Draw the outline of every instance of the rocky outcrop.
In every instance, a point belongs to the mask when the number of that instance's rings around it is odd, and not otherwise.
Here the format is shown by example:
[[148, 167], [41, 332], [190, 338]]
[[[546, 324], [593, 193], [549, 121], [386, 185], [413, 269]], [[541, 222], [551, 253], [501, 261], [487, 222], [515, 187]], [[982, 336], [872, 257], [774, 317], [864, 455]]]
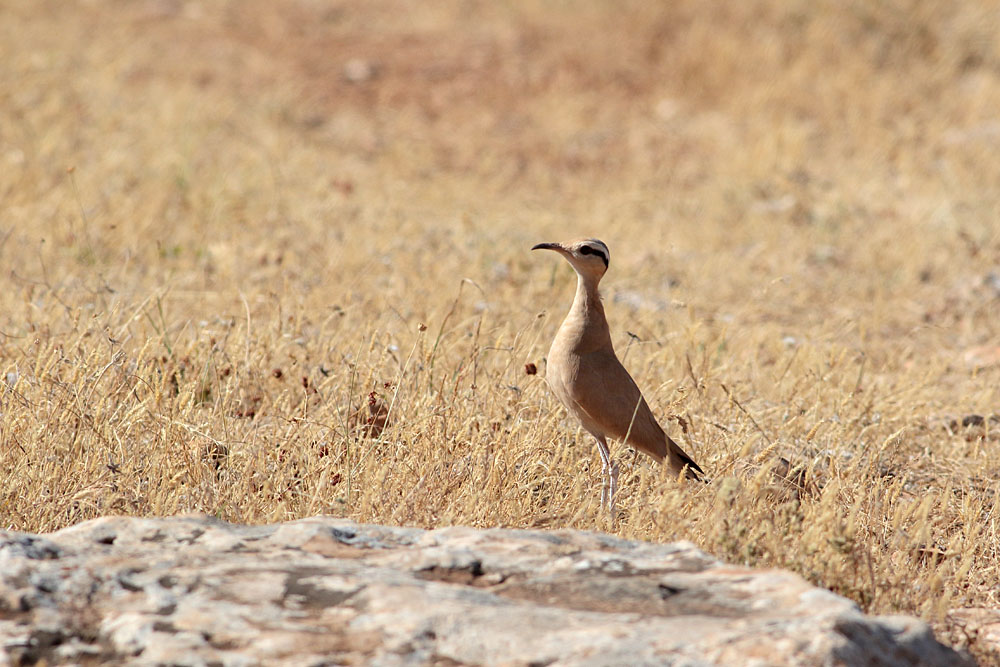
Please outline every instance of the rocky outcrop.
[[984, 664], [1000, 664], [1000, 609], [988, 608], [957, 608], [946, 612], [952, 641], [957, 645], [967, 649], [974, 646], [976, 650], [976, 654], [980, 656]]
[[316, 518], [268, 526], [232, 525], [203, 516], [164, 519], [102, 518], [46, 535], [0, 532], [0, 659], [13, 663], [254, 664], [318, 665], [322, 664], [689, 665], [952, 665], [962, 663], [956, 653], [935, 641], [926, 624], [909, 617], [866, 617], [852, 603], [785, 571], [745, 569], [720, 563], [688, 543], [658, 544], [625, 541], [601, 534], [570, 531], [549, 532], [452, 528], [429, 531], [356, 524], [346, 520]]

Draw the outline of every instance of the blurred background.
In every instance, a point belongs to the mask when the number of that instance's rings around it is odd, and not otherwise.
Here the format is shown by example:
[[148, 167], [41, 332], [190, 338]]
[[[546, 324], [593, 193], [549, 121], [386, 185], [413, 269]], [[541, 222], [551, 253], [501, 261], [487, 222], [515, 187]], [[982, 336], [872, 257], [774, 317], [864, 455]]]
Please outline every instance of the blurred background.
[[993, 3], [674, 2], [441, 2], [414, 6], [400, 2], [202, 2], [124, 1], [3, 3], [2, 113], [4, 250], [21, 287], [41, 274], [100, 290], [98, 275], [118, 291], [171, 283], [173, 294], [227, 292], [235, 285], [280, 291], [276, 279], [294, 273], [298, 292], [341, 276], [328, 301], [375, 300], [419, 319], [446, 278], [467, 275], [500, 300], [520, 300], [507, 289], [539, 263], [524, 250], [536, 241], [594, 234], [609, 243], [616, 261], [607, 286], [633, 307], [662, 307], [678, 294], [704, 314], [780, 321], [792, 336], [801, 324], [860, 346], [870, 335], [907, 345], [924, 342], [960, 355], [996, 339], [995, 303], [1000, 294], [1000, 159], [998, 7]]

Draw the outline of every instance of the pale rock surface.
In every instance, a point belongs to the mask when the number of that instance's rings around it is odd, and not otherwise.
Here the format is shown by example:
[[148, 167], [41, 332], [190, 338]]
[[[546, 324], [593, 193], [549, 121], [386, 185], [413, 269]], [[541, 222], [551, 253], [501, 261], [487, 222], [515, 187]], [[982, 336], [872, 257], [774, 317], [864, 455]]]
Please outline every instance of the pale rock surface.
[[984, 660], [990, 660], [992, 664], [1000, 664], [1000, 609], [982, 608], [959, 608], [950, 610], [947, 614], [951, 626], [954, 643], [964, 648], [975, 645]]
[[43, 536], [0, 531], [0, 663], [21, 664], [321, 665], [330, 664], [413, 665], [956, 665], [961, 657], [935, 640], [925, 623], [909, 617], [865, 617], [853, 603], [783, 571], [749, 569], [722, 564], [687, 543], [657, 544], [625, 541], [599, 534], [573, 531], [548, 532], [451, 528], [430, 531], [357, 524], [341, 519], [315, 518], [268, 526], [235, 526], [203, 516], [162, 519], [102, 518]]

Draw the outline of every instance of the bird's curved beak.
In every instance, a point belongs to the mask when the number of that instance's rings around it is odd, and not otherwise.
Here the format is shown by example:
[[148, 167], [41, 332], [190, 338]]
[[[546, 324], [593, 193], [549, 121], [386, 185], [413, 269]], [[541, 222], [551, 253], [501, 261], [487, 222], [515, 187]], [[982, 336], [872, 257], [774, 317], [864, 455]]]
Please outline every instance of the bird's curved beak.
[[557, 243], [539, 243], [532, 247], [531, 250], [545, 249], [554, 250], [560, 252], [565, 252], [565, 248], [561, 244]]

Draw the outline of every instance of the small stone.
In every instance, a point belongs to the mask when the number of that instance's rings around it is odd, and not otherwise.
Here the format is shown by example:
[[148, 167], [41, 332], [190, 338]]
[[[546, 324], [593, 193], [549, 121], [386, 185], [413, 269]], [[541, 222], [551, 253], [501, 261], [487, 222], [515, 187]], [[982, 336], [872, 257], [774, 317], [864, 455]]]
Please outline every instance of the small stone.
[[345, 63], [343, 67], [343, 74], [346, 80], [352, 83], [361, 83], [366, 82], [374, 78], [377, 72], [377, 68], [375, 64], [368, 60], [360, 58], [352, 58]]

